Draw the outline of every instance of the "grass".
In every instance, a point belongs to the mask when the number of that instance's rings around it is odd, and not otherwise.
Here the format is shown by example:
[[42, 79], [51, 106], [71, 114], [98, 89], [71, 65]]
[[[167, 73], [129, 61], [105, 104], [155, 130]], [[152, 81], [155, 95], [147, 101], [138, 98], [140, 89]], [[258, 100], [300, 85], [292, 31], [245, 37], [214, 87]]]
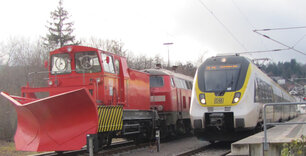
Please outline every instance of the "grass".
[[14, 142], [12, 142], [0, 141], [0, 156], [22, 156], [34, 154], [37, 154], [37, 152], [28, 152], [20, 151], [16, 151]]

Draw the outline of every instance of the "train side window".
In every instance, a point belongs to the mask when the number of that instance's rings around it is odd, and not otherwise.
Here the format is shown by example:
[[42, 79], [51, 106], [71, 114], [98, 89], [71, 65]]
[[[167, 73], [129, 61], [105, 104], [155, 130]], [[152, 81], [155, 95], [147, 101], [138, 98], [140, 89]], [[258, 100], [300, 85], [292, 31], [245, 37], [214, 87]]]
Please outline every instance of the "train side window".
[[110, 73], [115, 73], [115, 69], [114, 68], [112, 56], [102, 53], [101, 53], [103, 64], [104, 71]]
[[181, 83], [180, 79], [176, 78], [174, 78], [174, 81], [176, 88], [183, 88], [182, 84]]
[[187, 87], [187, 89], [190, 89], [191, 88], [189, 84], [189, 81], [185, 80], [185, 83]]
[[189, 82], [190, 88], [190, 90], [192, 90], [193, 84], [190, 80]]
[[187, 89], [187, 84], [186, 86], [185, 80], [180, 79], [180, 81], [183, 87], [183, 89]]
[[254, 85], [255, 85], [255, 102], [268, 103], [273, 102], [274, 100], [274, 95], [273, 91], [272, 86], [262, 80], [257, 78]]
[[116, 58], [115, 62], [115, 66], [116, 72], [115, 70], [116, 74], [118, 74], [120, 73], [120, 65], [118, 60]]
[[259, 101], [258, 98], [258, 86], [256, 81], [258, 80], [255, 80], [254, 85], [254, 102], [258, 102]]
[[172, 77], [170, 78], [171, 82], [171, 86], [174, 87], [174, 82]]

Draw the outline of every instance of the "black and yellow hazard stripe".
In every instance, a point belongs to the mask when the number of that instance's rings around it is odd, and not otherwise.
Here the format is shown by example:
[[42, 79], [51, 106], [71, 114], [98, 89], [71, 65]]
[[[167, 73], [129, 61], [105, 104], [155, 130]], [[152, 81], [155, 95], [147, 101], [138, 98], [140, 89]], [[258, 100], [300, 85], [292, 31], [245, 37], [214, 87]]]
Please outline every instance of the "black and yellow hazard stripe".
[[99, 106], [98, 109], [99, 121], [98, 132], [106, 132], [122, 130], [123, 122], [123, 117], [122, 119], [123, 113], [123, 107], [121, 106]]

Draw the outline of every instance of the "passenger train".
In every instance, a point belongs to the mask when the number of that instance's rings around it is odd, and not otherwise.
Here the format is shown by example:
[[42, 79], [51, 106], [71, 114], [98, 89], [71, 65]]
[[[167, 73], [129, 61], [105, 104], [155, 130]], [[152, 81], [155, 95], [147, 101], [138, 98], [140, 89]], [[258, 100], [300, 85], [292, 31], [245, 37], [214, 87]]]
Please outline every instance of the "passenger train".
[[[216, 141], [222, 141], [235, 140], [242, 136], [260, 129], [263, 122], [263, 104], [267, 103], [284, 102], [293, 102], [295, 99], [264, 73], [250, 60], [244, 57], [237, 55], [231, 55], [227, 56], [218, 56], [209, 58], [201, 64], [197, 70], [194, 80], [191, 103], [190, 114], [193, 129], [196, 136], [201, 139], [213, 142]], [[276, 106], [272, 107], [267, 107], [267, 117], [268, 121], [278, 122], [293, 118], [297, 115], [296, 106]]]

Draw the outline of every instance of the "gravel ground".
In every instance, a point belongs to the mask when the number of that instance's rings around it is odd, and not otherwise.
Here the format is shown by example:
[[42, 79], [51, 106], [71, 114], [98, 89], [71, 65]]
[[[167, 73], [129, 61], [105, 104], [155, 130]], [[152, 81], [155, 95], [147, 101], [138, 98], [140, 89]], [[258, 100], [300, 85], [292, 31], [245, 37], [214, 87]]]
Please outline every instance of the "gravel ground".
[[194, 155], [195, 156], [219, 156], [229, 151], [229, 149], [209, 149], [207, 150], [202, 152]]
[[129, 151], [125, 153], [122, 153], [116, 155], [118, 156], [163, 156], [174, 156], [182, 153], [188, 151], [210, 144], [206, 141], [201, 141], [199, 140], [195, 137], [189, 137], [187, 138], [182, 138], [177, 140], [169, 141], [171, 142], [162, 143], [160, 146], [160, 152], [157, 152], [156, 146]]

